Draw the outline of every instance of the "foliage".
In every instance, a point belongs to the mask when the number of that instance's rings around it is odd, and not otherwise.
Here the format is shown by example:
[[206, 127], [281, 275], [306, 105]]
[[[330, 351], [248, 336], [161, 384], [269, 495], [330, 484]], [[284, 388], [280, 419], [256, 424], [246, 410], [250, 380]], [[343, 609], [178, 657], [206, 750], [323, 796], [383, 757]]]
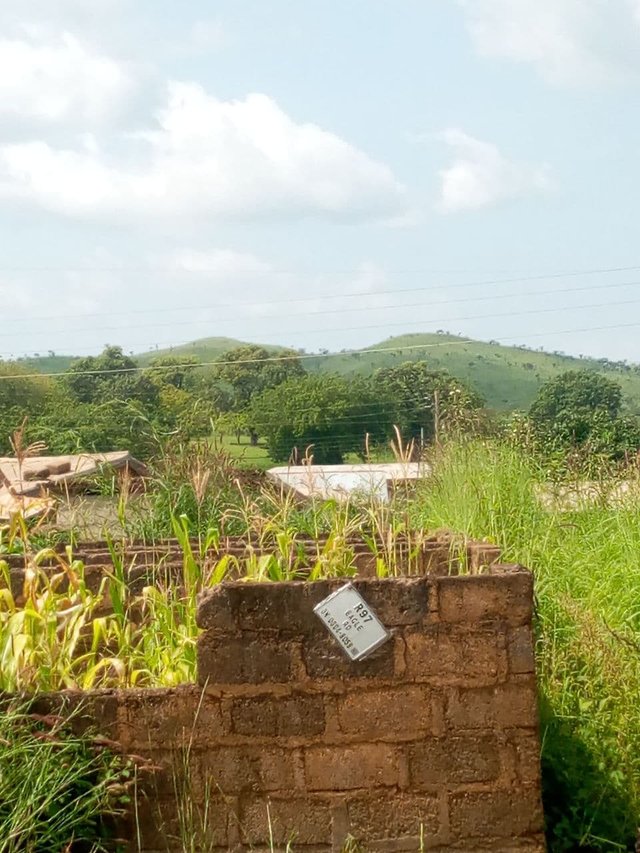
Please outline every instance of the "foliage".
[[404, 362], [398, 366], [378, 369], [373, 376], [373, 385], [383, 398], [394, 400], [394, 422], [406, 439], [423, 437], [426, 442], [434, 440], [437, 424], [440, 439], [449, 432], [473, 425], [482, 402], [480, 397], [463, 383], [444, 371], [431, 369], [426, 361]]
[[529, 418], [542, 455], [558, 452], [563, 454], [580, 448], [586, 461], [591, 462], [593, 458], [622, 459], [640, 449], [640, 419], [620, 415], [622, 403], [622, 393], [619, 384], [595, 373], [584, 371], [569, 371], [544, 385], [530, 409]]
[[217, 381], [230, 387], [232, 391], [232, 408], [237, 411], [245, 409], [253, 397], [292, 378], [304, 376], [305, 372], [296, 352], [283, 350], [274, 355], [261, 347], [253, 345], [246, 345], [226, 353], [213, 373]]
[[504, 548], [504, 560], [530, 566], [535, 573], [538, 622], [537, 664], [541, 703], [543, 751], [543, 781], [548, 840], [550, 851], [594, 851], [631, 850], [640, 817], [640, 627], [637, 604], [640, 587], [637, 560], [640, 543], [639, 505], [640, 482], [628, 471], [631, 492], [623, 506], [609, 506], [606, 499], [612, 483], [602, 482], [603, 499], [582, 500], [576, 490], [569, 508], [556, 506], [533, 459], [504, 445], [475, 442], [447, 447], [436, 459], [436, 472], [417, 499], [412, 516], [414, 526], [452, 529], [471, 537], [487, 536]]
[[186, 390], [193, 385], [194, 369], [199, 364], [199, 360], [194, 356], [182, 355], [173, 356], [169, 355], [153, 357], [149, 363], [149, 367], [144, 374], [155, 384], [161, 387], [166, 385], [170, 385], [177, 389]]
[[111, 849], [108, 839], [108, 822], [128, 800], [129, 774], [122, 761], [107, 751], [100, 741], [87, 734], [81, 737], [74, 734], [61, 717], [33, 715], [26, 703], [5, 701], [0, 713], [0, 853], [50, 853], [54, 851], [86, 850], [95, 853]]
[[[126, 583], [127, 569], [118, 546], [112, 545], [113, 570], [108, 590], [113, 614], [98, 612], [97, 593], [87, 589], [81, 564], [74, 562], [72, 552], [61, 558], [53, 577], [40, 569], [45, 554], [28, 553], [30, 571], [25, 605], [16, 605], [7, 578], [0, 594], [1, 689], [52, 688], [63, 686], [165, 685], [191, 679], [195, 670], [195, 603], [198, 591], [229, 576], [261, 581], [297, 578], [309, 565], [308, 558], [292, 559], [297, 535], [322, 537], [310, 577], [348, 576], [355, 570], [348, 536], [357, 533], [370, 541], [381, 575], [393, 571], [393, 562], [379, 545], [410, 529], [448, 529], [473, 538], [487, 537], [503, 547], [505, 559], [529, 566], [535, 571], [537, 603], [537, 652], [543, 743], [543, 782], [550, 851], [631, 849], [640, 814], [640, 636], [637, 602], [640, 588], [636, 554], [640, 551], [639, 480], [627, 470], [629, 491], [625, 504], [610, 507], [611, 480], [601, 482], [602, 493], [587, 503], [576, 490], [567, 506], [559, 506], [544, 482], [544, 470], [532, 456], [504, 443], [476, 441], [446, 444], [432, 453], [435, 474], [416, 495], [385, 506], [358, 502], [319, 501], [303, 506], [257, 482], [236, 483], [237, 474], [221, 451], [208, 444], [175, 445], [155, 466], [156, 477], [137, 520], [125, 500], [121, 509], [129, 536], [142, 536], [150, 542], [173, 534], [181, 543], [183, 588], [168, 579], [134, 594]], [[228, 534], [249, 533], [261, 547], [243, 557], [207, 562], [202, 558], [209, 545]]]
[[367, 434], [373, 442], [382, 442], [390, 435], [393, 418], [392, 402], [376, 391], [370, 382], [356, 378], [349, 380], [334, 375], [318, 376], [309, 375], [299, 379], [291, 379], [272, 389], [266, 391], [253, 401], [249, 416], [257, 431], [265, 437], [270, 454], [275, 461], [287, 461], [294, 452], [303, 457], [309, 448], [316, 463], [340, 463], [347, 452], [365, 453]]
[[556, 421], [568, 415], [591, 415], [597, 413], [603, 413], [614, 419], [619, 414], [622, 400], [622, 394], [619, 384], [603, 376], [587, 371], [567, 371], [544, 385], [530, 409], [530, 417], [535, 425]]
[[73, 362], [66, 377], [66, 384], [74, 399], [82, 403], [93, 403], [116, 399], [129, 401], [134, 400], [146, 404], [155, 403], [157, 399], [157, 387], [150, 377], [141, 373], [136, 362], [124, 354], [120, 346], [107, 346], [101, 355], [84, 357]]
[[236, 439], [236, 443], [240, 444], [240, 439], [242, 435], [247, 433], [249, 428], [248, 417], [247, 412], [238, 412], [231, 411], [223, 413], [216, 418], [215, 423], [215, 433], [223, 437], [228, 434], [233, 434]]

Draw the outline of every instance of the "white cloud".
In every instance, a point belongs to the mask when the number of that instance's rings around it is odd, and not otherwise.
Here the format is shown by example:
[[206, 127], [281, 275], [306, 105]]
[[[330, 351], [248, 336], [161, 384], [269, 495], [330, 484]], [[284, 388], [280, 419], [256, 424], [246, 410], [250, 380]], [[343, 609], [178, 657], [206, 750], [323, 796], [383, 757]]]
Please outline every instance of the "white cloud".
[[135, 87], [133, 77], [125, 65], [92, 50], [72, 34], [67, 32], [53, 39], [35, 37], [9, 38], [0, 39], [0, 116], [19, 116], [51, 123], [63, 122], [96, 124], [118, 111], [131, 95]]
[[455, 156], [453, 164], [440, 172], [441, 186], [439, 207], [443, 213], [477, 209], [518, 197], [550, 190], [552, 185], [547, 166], [532, 166], [513, 162], [504, 156], [495, 145], [474, 138], [457, 129], [449, 129], [441, 134], [441, 138], [453, 149]]
[[118, 157], [102, 149], [94, 138], [86, 137], [75, 148], [60, 149], [42, 141], [0, 146], [0, 200], [21, 200], [68, 216], [124, 218], [183, 217], [194, 219], [213, 216], [249, 218], [315, 215], [380, 219], [401, 213], [406, 207], [405, 192], [388, 168], [337, 136], [311, 123], [297, 124], [271, 98], [261, 94], [249, 94], [244, 100], [222, 101], [208, 94], [199, 84], [169, 83], [167, 105], [157, 113], [156, 128], [119, 138]]
[[456, 0], [466, 13], [468, 28], [480, 55], [499, 57], [532, 64], [541, 75], [550, 82], [566, 85], [619, 81], [640, 71], [640, 3], [636, 0]]

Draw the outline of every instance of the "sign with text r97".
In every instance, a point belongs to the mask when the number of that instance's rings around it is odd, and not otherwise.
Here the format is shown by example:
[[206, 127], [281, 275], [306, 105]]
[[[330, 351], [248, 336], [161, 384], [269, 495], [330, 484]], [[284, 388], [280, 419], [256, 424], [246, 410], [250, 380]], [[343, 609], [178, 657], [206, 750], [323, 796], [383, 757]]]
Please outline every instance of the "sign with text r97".
[[363, 660], [390, 637], [389, 633], [363, 598], [350, 582], [329, 596], [314, 607], [314, 611], [332, 634], [348, 657], [355, 661]]

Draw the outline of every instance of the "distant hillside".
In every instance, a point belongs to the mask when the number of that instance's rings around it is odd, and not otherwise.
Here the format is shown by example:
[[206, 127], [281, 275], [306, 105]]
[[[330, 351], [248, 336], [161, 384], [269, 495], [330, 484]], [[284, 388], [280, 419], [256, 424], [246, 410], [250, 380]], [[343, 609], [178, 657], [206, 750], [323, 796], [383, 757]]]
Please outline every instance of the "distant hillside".
[[199, 339], [189, 343], [171, 348], [154, 350], [133, 356], [140, 365], [146, 365], [154, 358], [170, 355], [185, 355], [194, 356], [204, 363], [209, 363], [218, 359], [227, 352], [239, 347], [249, 345], [257, 345], [270, 352], [277, 352], [284, 347], [258, 343], [256, 344], [225, 337], [212, 337]]
[[31, 370], [43, 373], [61, 373], [66, 371], [70, 365], [77, 357], [72, 355], [48, 355], [46, 356], [37, 356], [17, 359], [17, 363]]
[[[569, 370], [592, 370], [602, 373], [620, 384], [630, 409], [640, 414], [640, 367], [631, 367], [624, 371], [605, 367], [597, 359], [586, 359], [473, 340], [445, 334], [409, 334], [390, 338], [359, 353], [345, 353], [331, 358], [306, 360], [305, 366], [309, 370], [368, 375], [376, 369], [415, 360], [425, 360], [435, 369], [445, 369], [453, 375], [466, 381], [484, 397], [490, 407], [499, 410], [525, 409], [529, 407], [543, 383], [562, 372]], [[367, 351], [391, 348], [391, 352]]]
[[[580, 369], [597, 371], [619, 383], [631, 410], [640, 414], [640, 366], [623, 367], [609, 364], [604, 360], [574, 357], [473, 340], [446, 334], [409, 334], [390, 338], [357, 353], [345, 352], [328, 358], [320, 356], [304, 359], [305, 369], [315, 372], [335, 372], [345, 375], [369, 375], [377, 368], [414, 360], [425, 360], [435, 369], [445, 369], [453, 375], [466, 381], [484, 397], [490, 407], [499, 410], [525, 409], [529, 407], [541, 385], [551, 378], [566, 370]], [[216, 361], [226, 352], [247, 343], [235, 339], [211, 336], [169, 349], [148, 351], [135, 356], [139, 364], [146, 365], [154, 358], [164, 355], [192, 355], [205, 363]], [[73, 360], [73, 356], [44, 356], [39, 358], [24, 359], [21, 363], [41, 372], [63, 372]], [[271, 345], [260, 345], [272, 353], [283, 348]]]
[[226, 352], [245, 345], [244, 341], [223, 337], [212, 337], [195, 340], [186, 344], [165, 349], [154, 350], [135, 355], [136, 360], [140, 365], [145, 365], [155, 358], [170, 355], [183, 355], [194, 356], [203, 362], [214, 361]]

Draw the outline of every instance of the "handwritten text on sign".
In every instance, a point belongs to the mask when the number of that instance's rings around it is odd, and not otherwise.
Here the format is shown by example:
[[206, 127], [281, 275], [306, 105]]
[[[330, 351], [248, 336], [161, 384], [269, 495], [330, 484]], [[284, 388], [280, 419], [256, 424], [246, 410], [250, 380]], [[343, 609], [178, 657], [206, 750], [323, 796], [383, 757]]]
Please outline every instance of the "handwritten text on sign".
[[362, 660], [388, 639], [390, 635], [366, 602], [350, 582], [315, 606], [314, 611], [324, 623], [351, 660]]

